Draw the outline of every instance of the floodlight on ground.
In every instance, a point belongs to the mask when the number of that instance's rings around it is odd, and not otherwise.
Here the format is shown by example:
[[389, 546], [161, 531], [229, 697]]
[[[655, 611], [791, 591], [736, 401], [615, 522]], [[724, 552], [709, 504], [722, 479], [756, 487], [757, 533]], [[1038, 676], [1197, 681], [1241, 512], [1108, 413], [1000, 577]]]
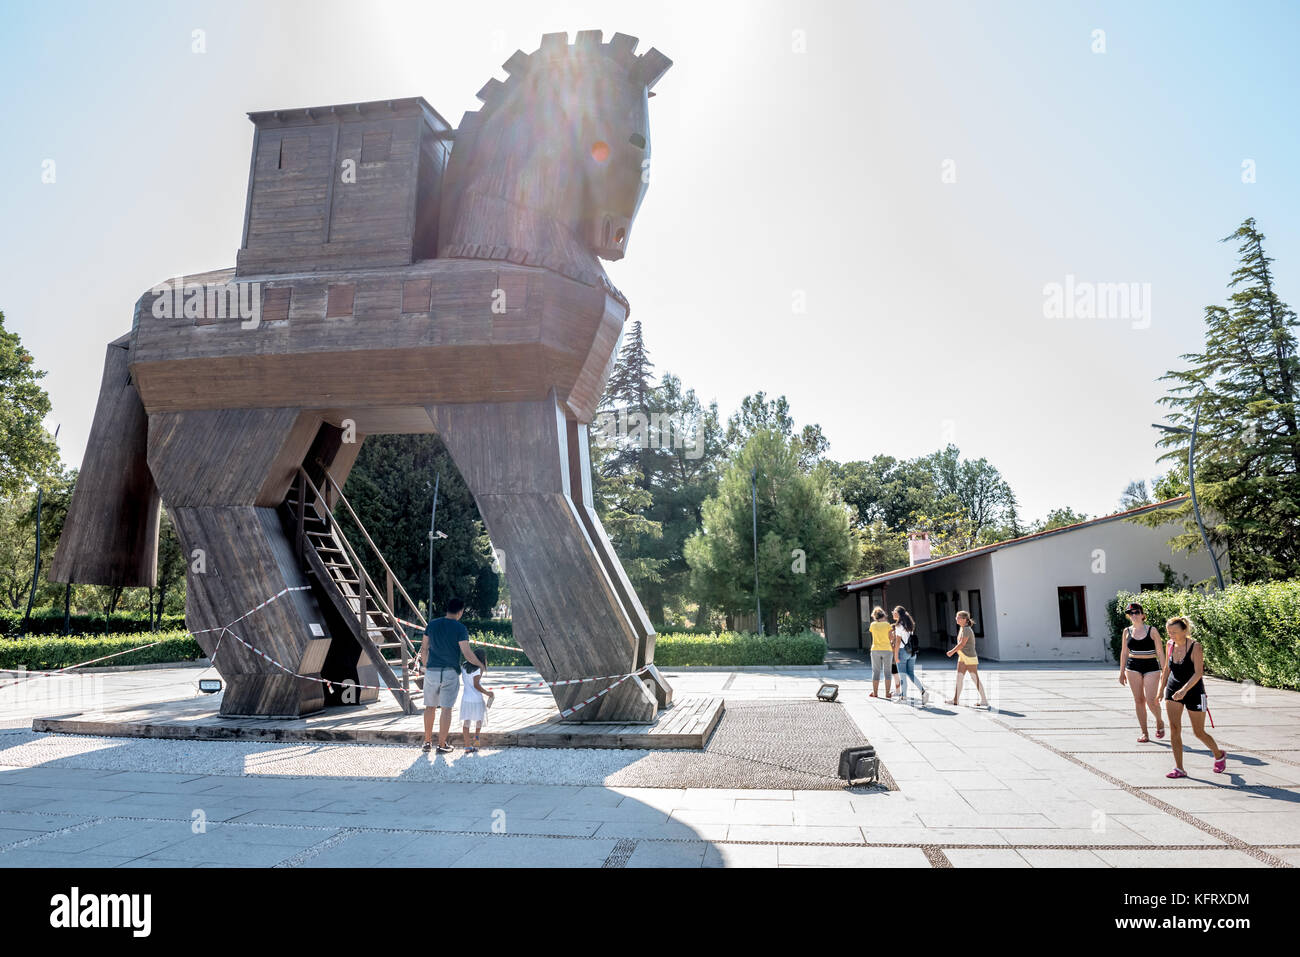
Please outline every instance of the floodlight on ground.
[[873, 745], [846, 749], [841, 753], [839, 765], [839, 777], [851, 783], [865, 781], [877, 782], [879, 774], [879, 761]]
[[839, 688], [837, 684], [831, 683], [822, 683], [819, 688], [816, 696], [819, 700], [833, 702], [837, 699]]
[[199, 679], [198, 684], [200, 692], [207, 694], [212, 694], [222, 691], [222, 681], [219, 679]]

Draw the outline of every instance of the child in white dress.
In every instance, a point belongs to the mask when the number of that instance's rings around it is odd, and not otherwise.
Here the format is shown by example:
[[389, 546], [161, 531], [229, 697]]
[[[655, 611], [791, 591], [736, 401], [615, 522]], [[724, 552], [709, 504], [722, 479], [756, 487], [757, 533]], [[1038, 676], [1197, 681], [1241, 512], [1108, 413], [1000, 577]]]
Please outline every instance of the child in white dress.
[[[481, 678], [487, 662], [486, 651], [479, 650], [478, 654], [485, 667], [481, 669], [466, 661], [462, 663], [462, 691], [460, 712], [463, 724], [462, 731], [462, 742], [466, 743], [465, 753], [473, 753], [478, 751], [479, 736], [486, 713], [486, 709], [494, 699], [495, 693], [482, 687]], [[471, 721], [475, 723], [473, 745], [468, 745]]]

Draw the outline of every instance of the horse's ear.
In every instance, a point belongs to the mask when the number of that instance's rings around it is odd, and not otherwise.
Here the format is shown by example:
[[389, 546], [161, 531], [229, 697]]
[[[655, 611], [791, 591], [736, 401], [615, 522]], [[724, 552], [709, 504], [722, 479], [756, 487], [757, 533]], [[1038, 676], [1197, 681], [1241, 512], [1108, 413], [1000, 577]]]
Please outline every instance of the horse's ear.
[[651, 89], [672, 65], [672, 61], [655, 48], [651, 48], [647, 53], [638, 58], [635, 76], [639, 83], [643, 83], [647, 90]]

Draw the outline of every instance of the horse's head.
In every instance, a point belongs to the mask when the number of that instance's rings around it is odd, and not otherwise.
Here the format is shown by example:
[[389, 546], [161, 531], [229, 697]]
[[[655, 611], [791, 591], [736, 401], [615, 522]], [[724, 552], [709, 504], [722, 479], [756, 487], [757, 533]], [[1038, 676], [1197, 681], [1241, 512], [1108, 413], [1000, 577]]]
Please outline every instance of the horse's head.
[[[510, 77], [505, 81], [490, 80], [478, 94], [485, 104], [479, 112], [466, 114], [457, 132], [444, 197], [444, 224], [461, 214], [456, 230], [443, 230], [444, 242], [494, 244], [535, 250], [541, 239], [535, 217], [540, 215], [568, 230], [592, 254], [611, 261], [624, 257], [633, 221], [647, 187], [650, 153], [648, 102], [650, 90], [672, 63], [654, 48], [638, 57], [635, 38], [620, 34], [603, 44], [600, 31], [581, 31], [571, 46], [565, 33], [545, 35], [535, 54], [516, 53], [503, 65]], [[467, 217], [464, 205], [467, 194], [481, 200], [476, 215]]]

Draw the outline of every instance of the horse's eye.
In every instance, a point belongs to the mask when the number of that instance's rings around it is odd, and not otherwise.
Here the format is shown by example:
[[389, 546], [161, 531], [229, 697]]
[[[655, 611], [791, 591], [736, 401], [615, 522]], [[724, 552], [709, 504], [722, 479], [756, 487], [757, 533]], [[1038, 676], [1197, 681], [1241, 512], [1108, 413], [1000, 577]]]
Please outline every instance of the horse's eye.
[[629, 142], [634, 146], [640, 149], [644, 150], [646, 145], [646, 141], [643, 135], [634, 132], [629, 138]]

